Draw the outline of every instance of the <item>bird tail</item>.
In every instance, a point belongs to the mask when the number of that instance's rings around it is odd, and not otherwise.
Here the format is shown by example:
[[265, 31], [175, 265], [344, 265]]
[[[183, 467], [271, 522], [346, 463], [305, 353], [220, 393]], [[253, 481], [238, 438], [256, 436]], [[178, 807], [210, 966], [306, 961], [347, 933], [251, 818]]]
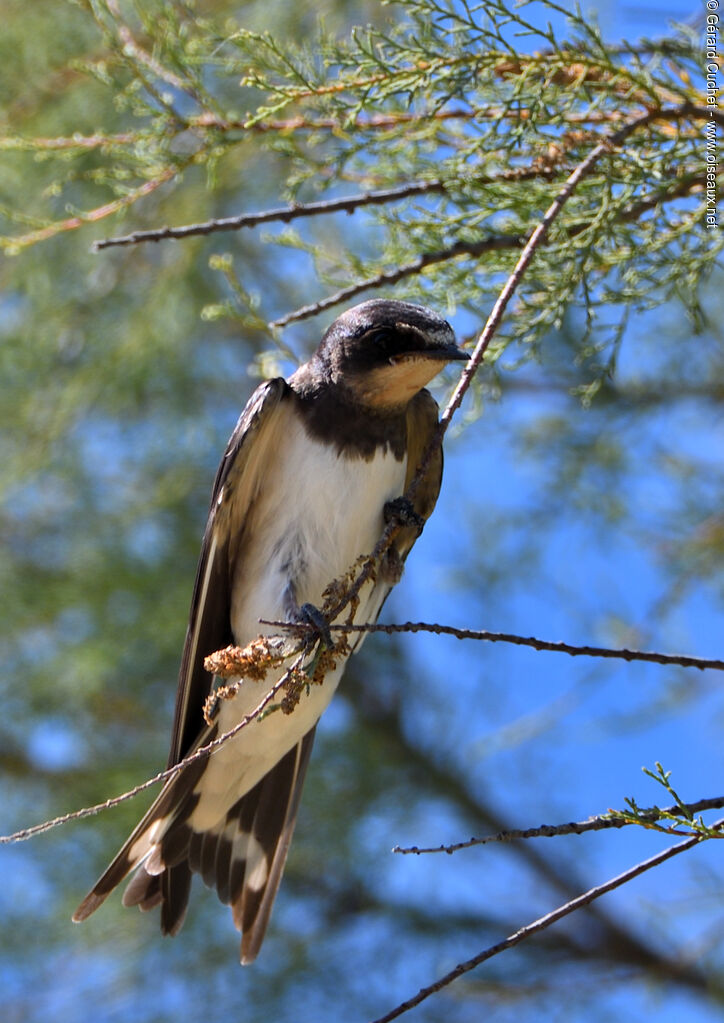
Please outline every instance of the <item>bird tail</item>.
[[[133, 871], [141, 868], [124, 893], [123, 904], [138, 905], [143, 910], [152, 909], [162, 898], [162, 882], [168, 883], [170, 879], [159, 876], [164, 868], [154, 863], [153, 852], [157, 850], [162, 837], [170, 827], [191, 814], [199, 797], [192, 791], [207, 762], [202, 758], [168, 780], [158, 797], [138, 824], [108, 867], [74, 912], [73, 922], [82, 922], [95, 912], [116, 887]], [[183, 920], [182, 914], [172, 933], [179, 929]]]
[[181, 929], [186, 911], [193, 872], [200, 873], [207, 886], [215, 888], [221, 901], [231, 905], [234, 924], [242, 932], [241, 963], [250, 964], [259, 952], [282, 875], [296, 819], [306, 768], [311, 752], [315, 731], [313, 727], [253, 788], [245, 793], [210, 826], [196, 832], [189, 820], [201, 796], [196, 786], [206, 766], [206, 759], [193, 762], [169, 782], [73, 915], [75, 923], [87, 919], [130, 872], [135, 871], [123, 895], [123, 904], [147, 911], [160, 904], [162, 933], [174, 935]]

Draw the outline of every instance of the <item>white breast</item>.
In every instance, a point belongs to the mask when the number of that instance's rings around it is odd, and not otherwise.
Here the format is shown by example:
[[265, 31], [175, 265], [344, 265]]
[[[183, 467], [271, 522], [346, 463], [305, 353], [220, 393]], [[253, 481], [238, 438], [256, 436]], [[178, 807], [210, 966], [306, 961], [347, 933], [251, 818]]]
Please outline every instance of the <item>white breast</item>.
[[[360, 556], [370, 552], [384, 530], [383, 504], [403, 493], [406, 463], [382, 452], [369, 461], [340, 457], [332, 447], [309, 438], [295, 416], [292, 427], [265, 470], [245, 527], [246, 537], [237, 568], [232, 605], [232, 626], [237, 644], [244, 645], [265, 630], [258, 619], [278, 620], [288, 615], [288, 586], [294, 582], [297, 603], [321, 604], [323, 591], [331, 581], [344, 575]], [[198, 787], [204, 794], [189, 821], [198, 830], [215, 826], [237, 799], [253, 785], [314, 726], [336, 689], [345, 667], [341, 659], [320, 686], [312, 685], [291, 714], [275, 713], [255, 721], [218, 749], [210, 759]], [[269, 672], [264, 682], [244, 681], [233, 700], [222, 700], [217, 720], [219, 731], [224, 732], [254, 710], [285, 669], [280, 667]], [[368, 583], [361, 593], [356, 621], [375, 620], [387, 588]]]
[[309, 437], [297, 417], [292, 418], [292, 428], [265, 471], [261, 490], [247, 526], [252, 541], [246, 545], [238, 568], [232, 612], [232, 625], [237, 643], [245, 643], [260, 633], [259, 618], [277, 619], [288, 613], [290, 583], [294, 584], [297, 603], [321, 604], [324, 589], [351, 567], [359, 556], [371, 552], [384, 527], [383, 505], [404, 492], [406, 460], [397, 460], [389, 451], [378, 453], [369, 461], [338, 454], [334, 447]]

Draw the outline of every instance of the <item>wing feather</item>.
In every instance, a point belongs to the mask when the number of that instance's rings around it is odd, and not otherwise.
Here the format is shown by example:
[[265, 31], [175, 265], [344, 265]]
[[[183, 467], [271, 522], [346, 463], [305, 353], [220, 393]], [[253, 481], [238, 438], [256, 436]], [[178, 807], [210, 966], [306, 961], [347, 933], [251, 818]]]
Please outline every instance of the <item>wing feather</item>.
[[267, 453], [264, 433], [268, 435], [280, 403], [291, 391], [284, 378], [275, 378], [258, 387], [244, 409], [231, 436], [215, 478], [210, 505], [192, 597], [189, 620], [181, 663], [168, 766], [172, 766], [186, 755], [203, 728], [202, 709], [214, 678], [203, 668], [204, 657], [234, 642], [231, 630], [231, 583], [233, 578], [234, 558], [240, 540], [233, 526], [243, 530], [243, 521], [258, 484], [259, 472]]
[[[432, 440], [438, 425], [438, 405], [428, 390], [421, 390], [409, 404], [407, 414], [407, 464], [405, 486], [407, 490], [428, 447]], [[415, 511], [426, 521], [433, 512], [441, 487], [443, 467], [443, 456], [442, 445], [438, 442], [414, 500]], [[418, 532], [411, 527], [399, 533], [397, 545], [401, 553], [405, 558], [417, 538]]]
[[[233, 642], [230, 619], [231, 583], [235, 568], [233, 561], [246, 514], [254, 495], [276, 433], [274, 425], [281, 402], [292, 392], [285, 380], [279, 378], [264, 383], [254, 392], [237, 422], [217, 472], [193, 590], [189, 621], [181, 663], [168, 767], [176, 765], [195, 746], [200, 735], [207, 741], [216, 734], [216, 728], [204, 726], [203, 706], [214, 679], [202, 666], [205, 656]], [[99, 880], [77, 909], [72, 919], [79, 922], [92, 914], [111, 892], [131, 871], [140, 868], [126, 891], [125, 902], [147, 908], [162, 900], [162, 928], [165, 933], [175, 933], [183, 922], [191, 875], [185, 855], [191, 830], [183, 825], [193, 809], [194, 789], [205, 769], [206, 760], [193, 763], [169, 781]], [[165, 860], [160, 880], [152, 868], [145, 872], [142, 864], [153, 848], [154, 826], [164, 817], [179, 825], [174, 835], [169, 865]], [[214, 877], [202, 855], [209, 876]]]

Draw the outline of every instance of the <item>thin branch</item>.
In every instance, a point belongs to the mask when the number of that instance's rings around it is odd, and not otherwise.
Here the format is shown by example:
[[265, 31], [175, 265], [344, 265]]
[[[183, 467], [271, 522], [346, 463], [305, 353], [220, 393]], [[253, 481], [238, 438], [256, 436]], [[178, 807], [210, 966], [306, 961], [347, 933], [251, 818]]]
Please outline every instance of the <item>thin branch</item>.
[[[683, 116], [689, 109], [689, 103], [671, 111], [650, 111], [633, 120], [597, 144], [571, 174], [525, 245], [516, 265], [500, 293], [457, 385], [440, 418], [439, 423], [423, 455], [404, 497], [412, 503], [435, 452], [441, 444], [451, 421], [469, 388], [490, 343], [501, 322], [508, 304], [520, 283], [536, 250], [542, 243], [550, 225], [558, 216], [578, 184], [592, 169], [601, 156], [623, 142], [630, 134], [654, 120], [666, 116]], [[391, 520], [386, 527], [353, 583], [337, 603], [329, 617], [331, 622], [356, 598], [365, 582], [373, 576], [379, 562], [401, 529], [400, 525]]]
[[[358, 132], [391, 129], [403, 125], [452, 120], [503, 120], [526, 121], [532, 118], [531, 110], [521, 106], [486, 106], [466, 109], [439, 110], [414, 112], [398, 111], [391, 113], [356, 117], [351, 120], [345, 117], [314, 118], [301, 115], [289, 118], [252, 121], [227, 119], [208, 113], [189, 118], [189, 125], [193, 127], [211, 128], [221, 131], [253, 131], [258, 133], [307, 131]], [[616, 123], [624, 120], [624, 115], [619, 111], [590, 110], [585, 112], [566, 112], [561, 115], [561, 123], [569, 125]]]
[[[517, 55], [512, 59], [507, 55], [489, 52], [484, 55], [466, 53], [460, 56], [442, 56], [426, 60], [423, 67], [426, 76], [443, 68], [447, 70], [461, 65], [486, 71], [500, 78], [520, 77], [526, 69], [540, 69], [547, 77], [550, 73], [551, 58], [555, 59], [556, 65], [552, 80], [558, 85], [579, 85], [584, 80], [594, 87], [602, 80], [611, 81], [615, 93], [635, 103], [646, 105], [651, 102], [651, 91], [634, 90], [635, 83], [628, 68], [618, 65], [611, 74], [609, 66], [602, 67], [600, 62], [580, 53], [570, 54], [570, 64], [566, 66], [559, 64], [564, 55], [561, 50]], [[247, 83], [276, 94], [286, 105], [301, 99], [358, 91], [371, 92], [377, 84], [394, 82], [400, 78], [409, 79], [411, 70], [406, 64], [386, 67], [382, 72], [349, 78], [340, 75], [336, 81], [325, 81], [316, 85], [278, 87], [264, 79], [246, 79]], [[659, 86], [657, 97], [659, 101], [676, 102], [679, 95]], [[253, 115], [246, 123], [250, 128], [254, 123]]]
[[[359, 208], [374, 205], [382, 205], [419, 195], [444, 193], [454, 187], [459, 188], [469, 182], [481, 186], [499, 182], [522, 181], [538, 178], [552, 178], [571, 169], [549, 160], [544, 163], [536, 162], [533, 166], [513, 168], [495, 175], [470, 176], [464, 179], [452, 181], [441, 179], [413, 182], [398, 186], [355, 194], [351, 196], [283, 207], [174, 227], [167, 226], [99, 240], [94, 243], [93, 251], [148, 242], [157, 242], [168, 239], [178, 239], [252, 227], [271, 222], [288, 223], [297, 219], [341, 212], [351, 214]], [[472, 250], [471, 255], [479, 254]], [[281, 320], [276, 325], [283, 325]]]
[[19, 236], [0, 237], [0, 247], [13, 252], [32, 244], [46, 240], [62, 232], [77, 229], [88, 223], [98, 221], [131, 205], [139, 199], [151, 193], [174, 177], [181, 168], [174, 166], [165, 169], [156, 177], [144, 183], [121, 197], [87, 212], [78, 214], [69, 218], [51, 223], [46, 226]]
[[128, 800], [156, 784], [168, 780], [191, 764], [210, 755], [225, 742], [232, 738], [253, 721], [266, 709], [275, 695], [287, 684], [304, 660], [305, 651], [303, 650], [283, 675], [274, 684], [259, 703], [256, 708], [225, 733], [200, 747], [173, 766], [159, 773], [120, 795], [109, 799], [101, 803], [62, 815], [37, 825], [22, 829], [11, 834], [0, 836], [0, 845], [24, 841], [68, 822], [94, 815]]
[[303, 306], [271, 322], [269, 326], [273, 328], [281, 328], [291, 323], [312, 317], [325, 310], [357, 296], [364, 291], [385, 286], [391, 286], [403, 279], [420, 273], [428, 266], [448, 261], [463, 255], [479, 257], [488, 252], [503, 249], [522, 248], [525, 240], [522, 235], [493, 235], [487, 238], [473, 242], [457, 242], [450, 247], [421, 255], [411, 262], [397, 267], [393, 270], [380, 273], [374, 277], [342, 289], [314, 303]]
[[105, 248], [189, 237], [245, 228], [276, 221], [286, 223], [296, 219], [330, 213], [343, 212], [350, 214], [362, 206], [385, 203], [431, 192], [442, 192], [449, 186], [447, 182], [435, 180], [427, 182], [416, 182], [394, 188], [364, 193], [344, 198], [327, 200], [305, 204], [299, 204], [231, 217], [214, 219], [204, 222], [174, 227], [165, 226], [160, 228], [134, 232], [128, 235], [108, 238], [96, 241], [92, 247], [95, 252]]
[[[466, 629], [437, 623], [417, 622], [407, 622], [399, 624], [381, 624], [377, 623], [330, 625], [331, 630], [345, 632], [379, 632], [389, 634], [427, 632], [439, 635], [450, 635], [462, 640], [476, 640], [505, 643], [530, 647], [536, 650], [564, 653], [573, 656], [585, 656], [636, 661], [696, 668], [700, 670], [710, 669], [724, 671], [724, 660], [658, 652], [571, 644], [561, 641], [549, 641], [502, 632]], [[261, 624], [302, 633], [314, 632], [314, 627], [305, 623], [293, 623], [260, 619]]]
[[[491, 843], [503, 843], [523, 839], [542, 837], [547, 838], [574, 834], [578, 835], [593, 831], [623, 828], [637, 823], [643, 824], [647, 821], [653, 822], [681, 813], [684, 809], [693, 815], [704, 811], [724, 808], [724, 796], [699, 800], [695, 802], [663, 808], [655, 807], [638, 811], [636, 821], [631, 817], [611, 816], [620, 813], [630, 813], [630, 811], [610, 811], [606, 814], [592, 817], [584, 821], [552, 825], [545, 825], [524, 829], [510, 829], [490, 835], [435, 847], [395, 846], [391, 852], [406, 855], [416, 855], [436, 853], [451, 854], [461, 850]], [[680, 833], [667, 828], [667, 833], [675, 834]]]
[[93, 149], [101, 147], [125, 146], [137, 143], [141, 137], [140, 133], [125, 132], [113, 135], [99, 134], [87, 136], [77, 135], [69, 136], [25, 138], [17, 135], [0, 137], [0, 150], [14, 150], [35, 152], [39, 150], [52, 150]]
[[[386, 1014], [374, 1020], [373, 1023], [390, 1023], [477, 966], [523, 941], [604, 895], [705, 840], [704, 836], [696, 835], [666, 849], [602, 884], [592, 888], [583, 894], [523, 927], [510, 936], [463, 962], [431, 984], [420, 989], [416, 995], [400, 1004]], [[714, 823], [713, 828], [721, 828], [724, 824], [724, 818]]]
[[[522, 107], [486, 107], [467, 110], [431, 111], [416, 113], [401, 111], [391, 114], [355, 118], [352, 123], [345, 119], [296, 117], [285, 119], [256, 122], [250, 126], [245, 120], [226, 119], [209, 112], [189, 117], [183, 127], [193, 130], [211, 130], [223, 132], [239, 131], [261, 133], [288, 133], [307, 130], [316, 132], [321, 130], [361, 132], [371, 130], [387, 130], [402, 125], [435, 121], [489, 119], [493, 120], [512, 119], [519, 121], [531, 119], [531, 111]], [[0, 136], [0, 150], [51, 150], [92, 149], [108, 146], [123, 146], [137, 143], [142, 136], [137, 131], [107, 135], [101, 134], [26, 138], [16, 135]], [[570, 125], [617, 123], [624, 119], [620, 111], [593, 110], [586, 112], [569, 112], [561, 116], [562, 123]]]
[[[454, 259], [462, 255], [479, 256], [493, 250], [522, 248], [526, 239], [524, 235], [497, 235], [475, 242], [457, 242], [448, 248], [420, 255], [415, 260], [338, 291], [316, 302], [301, 307], [272, 322], [268, 326], [278, 328], [316, 315], [366, 291], [395, 284], [403, 279], [420, 273], [428, 266]], [[622, 210], [616, 218], [616, 222], [625, 223], [637, 220], [646, 212], [666, 202], [689, 196], [696, 190], [704, 187], [706, 180], [703, 174], [678, 184], [673, 189], [650, 196]], [[571, 226], [568, 230], [570, 237], [576, 237], [590, 227], [590, 221], [582, 221]], [[530, 176], [542, 176], [540, 169], [537, 174]], [[719, 171], [717, 176], [724, 175], [724, 171]]]

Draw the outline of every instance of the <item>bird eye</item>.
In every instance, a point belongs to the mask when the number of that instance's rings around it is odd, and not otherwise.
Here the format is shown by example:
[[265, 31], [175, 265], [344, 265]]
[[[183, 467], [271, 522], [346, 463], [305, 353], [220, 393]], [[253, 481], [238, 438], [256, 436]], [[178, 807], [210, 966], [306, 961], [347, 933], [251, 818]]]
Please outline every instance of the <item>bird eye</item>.
[[383, 347], [389, 345], [393, 338], [393, 332], [388, 329], [375, 329], [369, 332], [368, 337], [372, 343]]

